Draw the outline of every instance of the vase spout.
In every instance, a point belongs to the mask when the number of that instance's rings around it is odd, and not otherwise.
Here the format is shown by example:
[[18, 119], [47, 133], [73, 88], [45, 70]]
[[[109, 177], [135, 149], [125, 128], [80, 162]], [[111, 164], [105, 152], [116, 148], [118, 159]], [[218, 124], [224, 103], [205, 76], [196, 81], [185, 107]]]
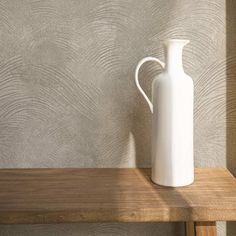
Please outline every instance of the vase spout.
[[182, 48], [190, 42], [190, 40], [184, 39], [166, 39], [168, 40], [164, 40], [163, 43], [165, 47], [167, 47], [171, 45], [176, 45], [176, 46], [178, 45], [179, 47], [183, 47]]
[[182, 73], [184, 72], [182, 60], [183, 49], [185, 45], [186, 45], [190, 42], [189, 40], [181, 39], [168, 39], [163, 42], [165, 50], [166, 68], [166, 69], [170, 74], [175, 73]]

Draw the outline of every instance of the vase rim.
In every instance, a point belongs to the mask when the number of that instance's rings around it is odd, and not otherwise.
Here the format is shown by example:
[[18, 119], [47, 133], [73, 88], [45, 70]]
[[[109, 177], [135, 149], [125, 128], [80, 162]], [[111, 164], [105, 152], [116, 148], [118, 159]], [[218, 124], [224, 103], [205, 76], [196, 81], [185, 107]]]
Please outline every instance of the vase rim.
[[182, 43], [186, 45], [187, 44], [191, 41], [187, 39], [164, 39], [166, 40], [162, 40], [162, 43], [166, 44], [167, 43]]

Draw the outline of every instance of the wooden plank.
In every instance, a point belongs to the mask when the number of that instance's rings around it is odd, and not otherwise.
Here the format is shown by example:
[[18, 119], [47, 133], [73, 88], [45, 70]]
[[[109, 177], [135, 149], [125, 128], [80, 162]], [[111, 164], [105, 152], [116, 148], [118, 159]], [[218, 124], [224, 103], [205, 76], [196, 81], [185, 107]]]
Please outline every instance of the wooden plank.
[[195, 224], [195, 228], [196, 236], [216, 236], [217, 234], [216, 226], [216, 222], [196, 222]]
[[10, 224], [23, 223], [61, 223], [84, 222], [156, 222], [179, 221], [201, 221], [236, 220], [236, 183], [235, 178], [225, 169], [221, 168], [211, 169], [195, 169], [195, 183], [189, 186], [176, 188], [159, 186], [154, 184], [150, 181], [150, 169], [4, 169], [0, 170], [0, 223]]

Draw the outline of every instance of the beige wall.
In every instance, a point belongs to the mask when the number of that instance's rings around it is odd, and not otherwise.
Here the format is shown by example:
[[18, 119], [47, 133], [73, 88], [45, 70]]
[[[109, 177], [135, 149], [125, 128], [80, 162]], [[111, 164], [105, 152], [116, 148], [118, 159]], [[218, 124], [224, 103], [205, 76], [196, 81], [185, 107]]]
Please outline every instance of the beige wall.
[[[151, 117], [147, 105], [136, 89], [134, 82], [134, 71], [136, 63], [143, 57], [149, 55], [157, 56], [163, 59], [163, 51], [159, 41], [166, 38], [187, 38], [192, 41], [184, 50], [184, 63], [186, 72], [193, 77], [195, 88], [195, 166], [226, 166], [226, 28], [225, 20], [226, 8], [224, 0], [116, 0], [109, 1], [87, 0], [31, 0], [1, 0], [0, 6], [0, 167], [117, 167], [150, 166], [150, 141]], [[0, 226], [0, 235], [64, 235], [163, 235], [167, 236], [183, 234], [183, 224], [91, 224], [77, 224], [79, 225], [25, 226]], [[160, 69], [153, 63], [146, 65], [141, 74], [142, 84], [149, 93], [151, 80]], [[223, 225], [220, 234], [225, 235]]]

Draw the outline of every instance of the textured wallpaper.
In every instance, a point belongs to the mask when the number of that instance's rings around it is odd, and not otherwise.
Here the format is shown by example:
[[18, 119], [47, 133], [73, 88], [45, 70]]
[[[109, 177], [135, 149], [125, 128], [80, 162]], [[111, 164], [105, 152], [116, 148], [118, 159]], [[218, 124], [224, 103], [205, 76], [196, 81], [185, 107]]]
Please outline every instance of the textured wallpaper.
[[[184, 49], [184, 61], [185, 71], [193, 78], [195, 87], [195, 166], [231, 166], [236, 162], [229, 154], [230, 164], [226, 159], [226, 139], [229, 135], [230, 128], [226, 127], [226, 114], [233, 114], [226, 107], [227, 100], [233, 100], [226, 95], [229, 85], [226, 81], [227, 74], [234, 82], [232, 74], [227, 66], [226, 56], [229, 44], [226, 34], [226, 1], [219, 0], [96, 0], [0, 0], [0, 167], [143, 167], [150, 166], [151, 152], [151, 116], [148, 106], [136, 88], [134, 81], [134, 70], [137, 63], [141, 58], [149, 55], [156, 56], [163, 60], [163, 49], [159, 41], [168, 38], [184, 38], [192, 40]], [[151, 223], [153, 224], [98, 224], [11, 226], [0, 226], [0, 235], [9, 236], [64, 235], [136, 235], [153, 235], [174, 236], [183, 235], [183, 223], [163, 224]], [[146, 63], [140, 74], [141, 83], [150, 97], [151, 81], [161, 69], [154, 63]], [[225, 224], [219, 224], [221, 236], [225, 235]], [[232, 9], [233, 1], [229, 1], [227, 8]], [[230, 60], [231, 65], [236, 65], [236, 60]]]

